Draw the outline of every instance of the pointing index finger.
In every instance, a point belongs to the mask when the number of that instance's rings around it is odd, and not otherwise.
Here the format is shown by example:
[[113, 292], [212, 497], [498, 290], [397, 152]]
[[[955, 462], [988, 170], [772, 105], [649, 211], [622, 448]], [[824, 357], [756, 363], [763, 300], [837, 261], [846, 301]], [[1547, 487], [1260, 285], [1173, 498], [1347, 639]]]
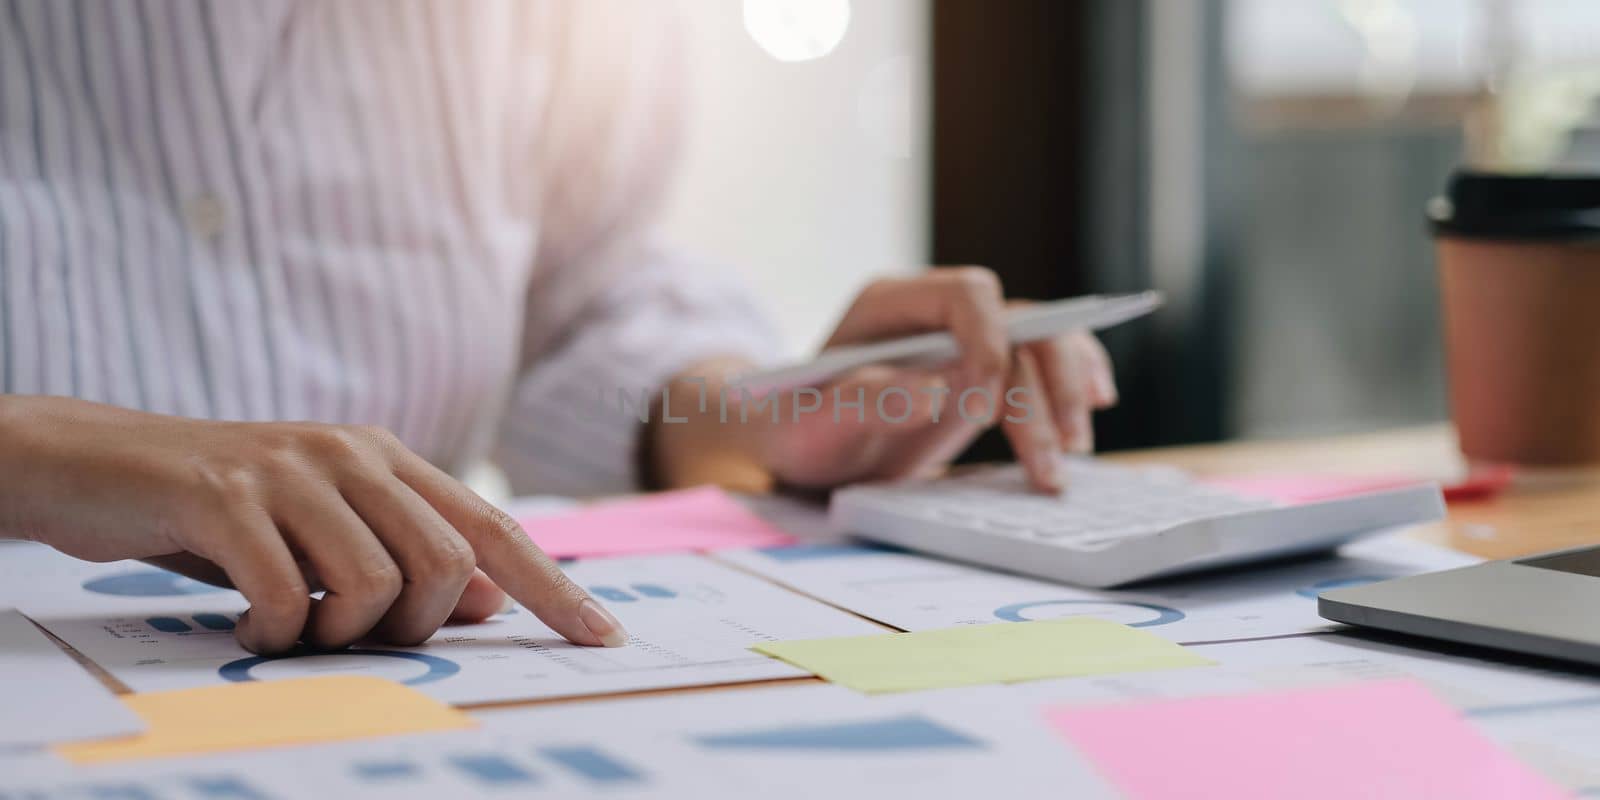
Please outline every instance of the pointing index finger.
[[397, 459], [396, 474], [440, 513], [472, 546], [480, 568], [508, 594], [563, 637], [575, 643], [596, 646], [621, 646], [627, 642], [627, 634], [620, 622], [564, 574], [511, 517], [478, 497], [474, 492], [409, 451]]

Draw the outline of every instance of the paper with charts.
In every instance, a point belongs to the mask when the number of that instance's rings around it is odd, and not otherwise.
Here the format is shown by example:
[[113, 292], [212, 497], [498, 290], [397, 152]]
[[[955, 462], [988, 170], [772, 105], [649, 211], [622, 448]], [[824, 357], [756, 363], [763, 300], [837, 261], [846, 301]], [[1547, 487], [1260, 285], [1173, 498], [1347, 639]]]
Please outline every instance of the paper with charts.
[[720, 552], [715, 556], [835, 605], [904, 630], [928, 630], [964, 624], [1032, 620], [1074, 616], [1095, 616], [1129, 625], [1180, 643], [1227, 641], [1329, 629], [1335, 625], [1317, 616], [1316, 594], [1327, 589], [1478, 563], [1476, 558], [1410, 539], [1390, 536], [1346, 546], [1338, 556], [1147, 584], [1126, 590], [1084, 589], [865, 544], [819, 544]]
[[1424, 684], [1441, 699], [1474, 720], [1484, 722], [1519, 719], [1555, 711], [1600, 709], [1600, 679], [1577, 668], [1569, 670], [1541, 662], [1528, 663], [1513, 656], [1503, 661], [1488, 660], [1480, 650], [1459, 654], [1448, 650], [1419, 649], [1406, 640], [1400, 642], [1343, 634], [1313, 634], [1272, 639], [1187, 646], [1188, 650], [1216, 663], [1214, 667], [1161, 671], [1134, 672], [1077, 679], [1030, 682], [1005, 687], [1014, 697], [1041, 705], [1076, 702], [1101, 704], [1140, 700], [1265, 692], [1376, 680], [1410, 680]]
[[874, 697], [827, 686], [762, 687], [678, 696], [479, 711], [481, 729], [227, 755], [174, 759], [73, 771], [57, 760], [0, 758], [7, 789], [59, 796], [290, 798], [309, 796], [391, 798], [514, 795], [653, 797], [853, 797], [862, 785], [893, 785], [897, 795], [932, 800], [997, 796], [1099, 798], [1120, 796], [1086, 758], [1052, 733], [1043, 710], [1067, 703], [1101, 703], [1122, 699], [1222, 695], [1397, 677], [1420, 679], [1446, 703], [1464, 710], [1470, 722], [1542, 774], [1574, 791], [1599, 790], [1594, 710], [1600, 703], [1593, 678], [1492, 664], [1471, 658], [1436, 658], [1405, 648], [1318, 635], [1277, 640], [1204, 646], [1201, 651], [1222, 662], [1217, 667]]
[[674, 555], [575, 562], [566, 568], [569, 575], [614, 611], [633, 637], [623, 649], [570, 646], [520, 607], [478, 625], [447, 626], [421, 647], [358, 646], [346, 651], [276, 659], [257, 658], [236, 644], [231, 627], [246, 605], [243, 596], [135, 562], [99, 565], [51, 578], [51, 585], [33, 593], [22, 610], [136, 691], [155, 691], [234, 681], [344, 672], [392, 677], [443, 701], [460, 704], [564, 696], [802, 676], [804, 671], [747, 650], [750, 645], [777, 640], [881, 633], [883, 628], [699, 556]]
[[72, 658], [14, 609], [0, 609], [0, 750], [61, 742], [132, 736], [146, 729], [145, 723]]
[[478, 712], [481, 730], [446, 734], [430, 734], [103, 767], [77, 773], [42, 761], [1, 763], [7, 790], [70, 797], [337, 798], [448, 798], [486, 796], [786, 799], [860, 796], [862, 786], [894, 787], [891, 796], [936, 800], [968, 800], [985, 797], [1070, 797], [1076, 800], [1102, 800], [1119, 796], [1054, 734], [1038, 707], [982, 694], [939, 693], [868, 699], [837, 687], [803, 685]]
[[1595, 723], [1600, 707], [1600, 679], [1579, 667], [1566, 668], [1553, 662], [1530, 662], [1512, 655], [1496, 660], [1480, 650], [1420, 649], [1413, 641], [1341, 634], [1312, 634], [1281, 638], [1190, 646], [1192, 650], [1218, 663], [1211, 668], [1145, 672], [1017, 684], [994, 690], [1007, 693], [1003, 701], [1041, 707], [1070, 703], [1104, 704], [1157, 699], [1232, 695], [1395, 679], [1418, 681], [1516, 757], [1550, 779], [1583, 796], [1600, 795], [1600, 726]]
[[1573, 791], [1600, 791], [1600, 735], [1593, 720], [1600, 705], [1600, 682], [1591, 675], [1438, 653], [1350, 636], [1319, 634], [1279, 639], [1197, 646], [1193, 649], [1219, 663], [1215, 667], [1102, 676], [869, 698], [830, 686], [762, 687], [667, 697], [479, 711], [482, 730], [162, 761], [73, 771], [57, 759], [0, 759], [6, 789], [55, 796], [247, 798], [344, 797], [450, 797], [486, 794], [612, 795], [622, 797], [851, 797], [860, 785], [894, 785], [899, 795], [929, 799], [997, 796], [1098, 798], [1118, 796], [1089, 764], [1050, 731], [1041, 709], [1062, 704], [1227, 694], [1392, 678], [1418, 679], [1522, 761]]

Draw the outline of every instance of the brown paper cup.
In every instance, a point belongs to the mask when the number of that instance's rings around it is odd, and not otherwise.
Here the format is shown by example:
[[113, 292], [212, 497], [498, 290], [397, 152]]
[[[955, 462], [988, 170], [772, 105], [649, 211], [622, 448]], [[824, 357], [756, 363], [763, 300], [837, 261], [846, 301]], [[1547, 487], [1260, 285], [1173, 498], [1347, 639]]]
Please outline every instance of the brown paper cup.
[[[1435, 202], [1434, 216], [1451, 408], [1463, 453], [1469, 460], [1540, 466], [1600, 465], [1600, 237], [1585, 229], [1589, 221], [1583, 193], [1573, 191], [1572, 179], [1458, 175], [1452, 185], [1453, 198]], [[1540, 193], [1541, 181], [1555, 181], [1550, 196]], [[1463, 192], [1462, 181], [1475, 182]]]
[[1452, 414], [1463, 454], [1471, 460], [1552, 466], [1600, 463], [1600, 246], [1580, 244], [1536, 244], [1441, 238], [1437, 243]]

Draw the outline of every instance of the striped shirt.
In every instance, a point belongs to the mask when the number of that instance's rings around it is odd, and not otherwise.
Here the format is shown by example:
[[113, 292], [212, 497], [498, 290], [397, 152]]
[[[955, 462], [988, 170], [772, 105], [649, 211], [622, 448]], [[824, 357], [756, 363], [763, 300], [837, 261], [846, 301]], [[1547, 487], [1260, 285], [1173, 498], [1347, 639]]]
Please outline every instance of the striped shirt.
[[720, 277], [658, 245], [650, 229], [677, 147], [681, 57], [662, 3], [512, 0], [0, 0], [0, 392], [63, 395], [188, 417], [240, 420], [306, 419], [387, 426], [416, 451], [450, 470], [493, 455], [520, 491], [599, 492], [630, 487], [638, 419], [592, 412], [598, 390], [653, 386], [700, 358], [771, 352], [771, 334], [746, 298]]

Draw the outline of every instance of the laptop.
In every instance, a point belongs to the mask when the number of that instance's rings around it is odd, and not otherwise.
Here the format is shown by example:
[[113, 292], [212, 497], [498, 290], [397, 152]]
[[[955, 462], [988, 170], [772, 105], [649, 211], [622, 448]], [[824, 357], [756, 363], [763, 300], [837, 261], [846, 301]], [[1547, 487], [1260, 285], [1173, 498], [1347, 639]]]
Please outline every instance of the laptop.
[[1500, 561], [1324, 592], [1319, 597], [1319, 614], [1326, 619], [1359, 626], [1600, 666], [1600, 546], [1588, 546], [1528, 557]]

